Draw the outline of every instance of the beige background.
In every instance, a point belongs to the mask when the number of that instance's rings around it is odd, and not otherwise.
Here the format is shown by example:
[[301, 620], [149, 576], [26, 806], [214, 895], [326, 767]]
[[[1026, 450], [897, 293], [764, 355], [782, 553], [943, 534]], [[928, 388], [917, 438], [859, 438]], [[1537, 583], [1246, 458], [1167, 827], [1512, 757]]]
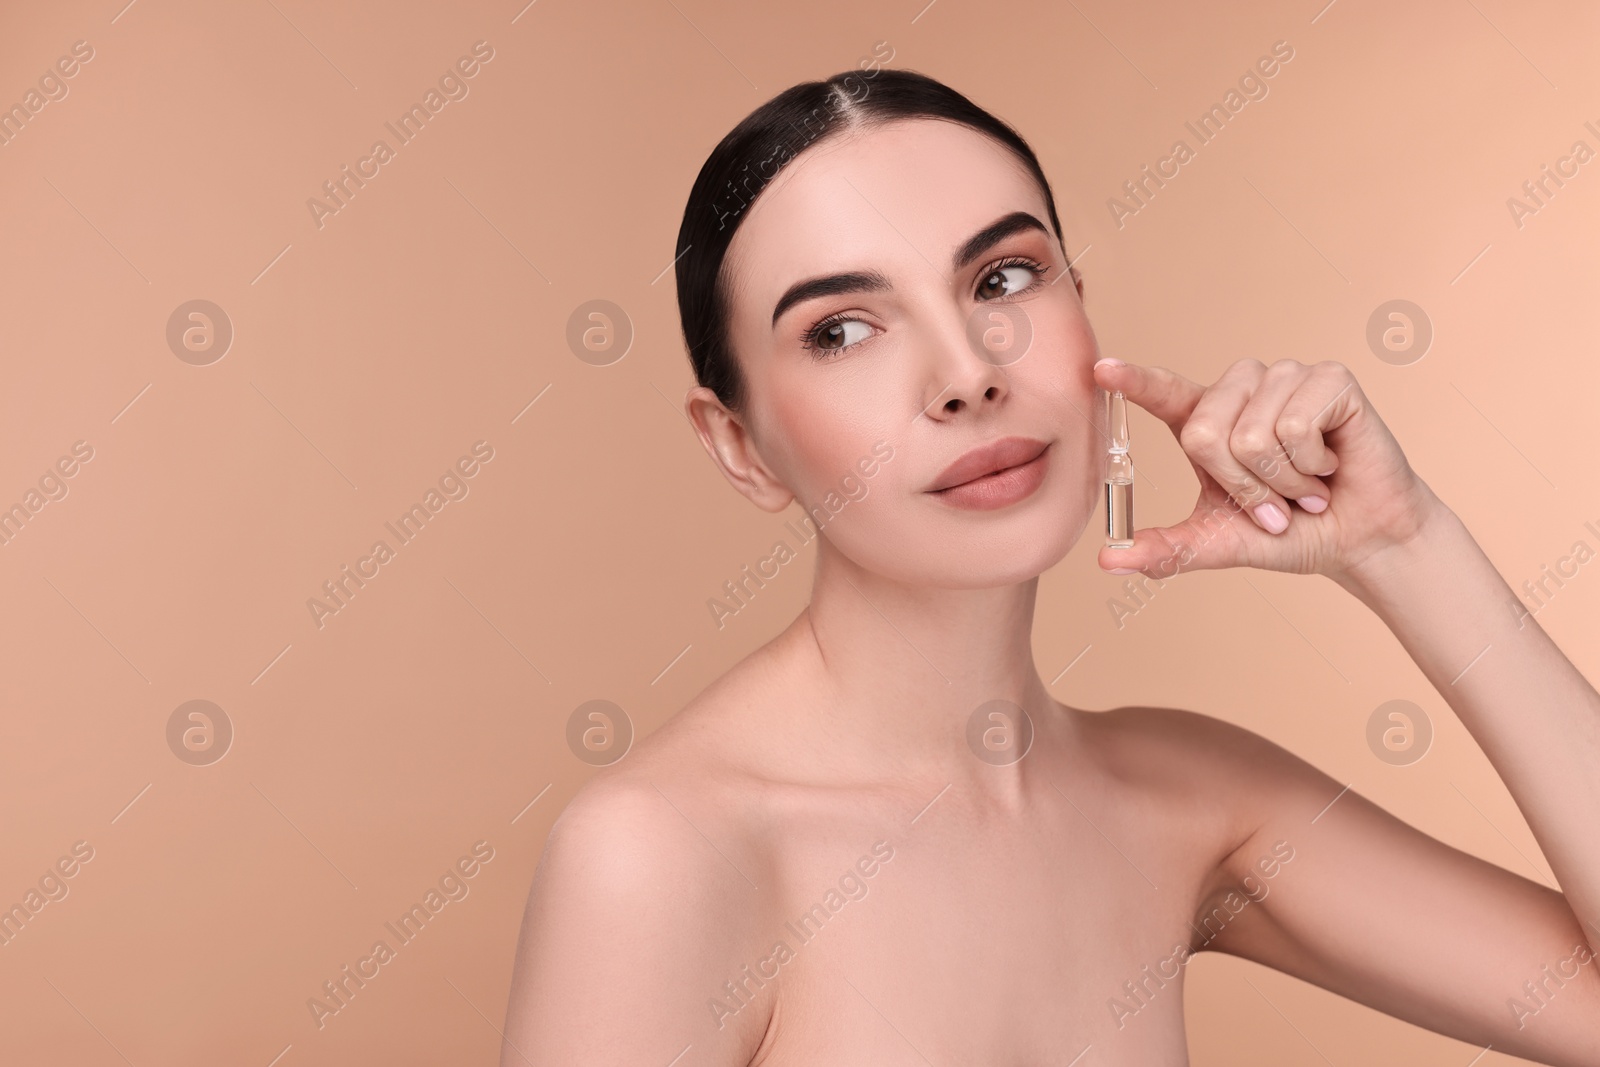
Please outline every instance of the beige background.
[[[1600, 491], [1593, 463], [1600, 162], [1591, 162], [1519, 229], [1505, 202], [1600, 124], [1599, 9], [1582, 3], [1291, 4], [913, 3], [749, 5], [699, 0], [316, 4], [301, 0], [8, 3], [0, 29], [0, 103], [16, 102], [80, 39], [95, 55], [1, 152], [0, 506], [10, 507], [81, 439], [94, 455], [0, 552], [1, 904], [15, 903], [79, 840], [95, 855], [0, 953], [0, 1061], [159, 1064], [494, 1063], [521, 908], [548, 825], [592, 771], [566, 748], [566, 718], [583, 700], [614, 699], [647, 734], [803, 605], [809, 564], [790, 567], [719, 633], [705, 601], [769, 547], [783, 520], [750, 507], [715, 473], [677, 408], [690, 381], [668, 268], [688, 186], [718, 137], [787, 85], [850, 68], [887, 41], [892, 64], [936, 75], [1020, 128], [1050, 175], [1104, 353], [1169, 366], [1206, 383], [1238, 357], [1349, 363], [1425, 478], [1462, 517], [1515, 587], [1584, 542], [1600, 547]], [[1547, 883], [1549, 868], [1488, 762], [1383, 626], [1329, 581], [1252, 571], [1185, 575], [1118, 629], [1107, 606], [1122, 581], [1097, 572], [1093, 534], [1042, 580], [1035, 654], [1058, 699], [1089, 708], [1144, 701], [1191, 707], [1261, 731], [1440, 839]], [[1208, 954], [1191, 967], [1188, 1008], [1194, 1064], [1466, 1064], [1477, 1052], [1251, 964]], [[478, 840], [495, 849], [469, 888], [319, 1031], [306, 1004]], [[1105, 203], [1281, 39], [1296, 51], [1255, 101], [1120, 230]], [[495, 454], [430, 524], [319, 630], [306, 605], [480, 439]], [[480, 39], [495, 57], [321, 229], [306, 205]], [[1195, 483], [1170, 433], [1135, 412], [1141, 524], [1187, 515]], [[1588, 564], [1538, 616], [1589, 677], [1600, 677], [1600, 563]], [[1386, 765], [1366, 745], [1367, 716], [1390, 699], [1414, 700], [1435, 724], [1433, 748], [1413, 766]], [[569, 315], [593, 298], [621, 306], [636, 332], [625, 358], [602, 368], [578, 360], [564, 339]], [[1391, 366], [1366, 347], [1368, 316], [1395, 297], [1425, 308], [1436, 337], [1420, 362]], [[179, 761], [164, 733], [175, 708], [196, 698], [220, 705], [236, 732], [225, 758], [204, 767]], [[167, 319], [194, 298], [219, 304], [236, 333], [223, 359], [195, 367], [168, 348]]]

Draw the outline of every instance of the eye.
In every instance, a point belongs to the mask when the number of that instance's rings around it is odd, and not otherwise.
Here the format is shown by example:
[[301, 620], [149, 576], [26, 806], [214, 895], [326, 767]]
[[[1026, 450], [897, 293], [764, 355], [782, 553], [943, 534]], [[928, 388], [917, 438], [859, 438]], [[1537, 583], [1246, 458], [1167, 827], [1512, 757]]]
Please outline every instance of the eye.
[[872, 335], [872, 328], [861, 320], [847, 317], [848, 313], [838, 313], [822, 320], [807, 328], [801, 339], [801, 347], [813, 353], [814, 358], [824, 359], [864, 341]]
[[[800, 345], [817, 360], [826, 360], [873, 337], [873, 328], [861, 319], [850, 317], [850, 312], [838, 312], [812, 324], [803, 331], [800, 337]], [[1021, 256], [1002, 260], [990, 268], [979, 285], [979, 300], [986, 302], [1019, 295], [1035, 288], [1051, 267]]]
[[978, 288], [979, 300], [985, 300], [1006, 296], [1012, 296], [1029, 289], [1042, 278], [1050, 268], [1025, 258], [1016, 257], [997, 264], [985, 275]]

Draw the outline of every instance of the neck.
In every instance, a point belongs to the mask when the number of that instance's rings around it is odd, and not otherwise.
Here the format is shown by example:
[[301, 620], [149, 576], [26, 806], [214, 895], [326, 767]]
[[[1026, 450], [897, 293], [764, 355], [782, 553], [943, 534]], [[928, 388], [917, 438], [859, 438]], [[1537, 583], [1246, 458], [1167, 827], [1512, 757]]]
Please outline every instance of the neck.
[[990, 701], [1005, 700], [1025, 708], [1035, 725], [1055, 706], [1032, 659], [1031, 633], [1038, 578], [997, 588], [955, 589], [908, 585], [862, 569], [821, 538], [811, 602], [785, 633], [799, 655], [811, 658], [806, 674], [821, 674], [823, 690], [805, 717], [824, 728], [828, 746], [842, 745], [879, 767], [894, 766], [911, 773], [980, 775], [988, 781], [1019, 778], [1022, 764], [995, 766], [984, 763], [968, 747], [968, 725], [976, 709]]

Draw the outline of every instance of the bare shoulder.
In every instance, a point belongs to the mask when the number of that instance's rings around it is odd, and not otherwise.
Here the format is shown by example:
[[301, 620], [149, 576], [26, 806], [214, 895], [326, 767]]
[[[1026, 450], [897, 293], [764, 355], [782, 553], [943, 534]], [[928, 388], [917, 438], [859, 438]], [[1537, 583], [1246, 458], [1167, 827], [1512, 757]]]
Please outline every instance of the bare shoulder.
[[770, 772], [771, 759], [759, 712], [769, 707], [779, 689], [764, 647], [739, 661], [650, 734], [639, 739], [623, 760], [599, 770], [571, 799], [552, 827], [542, 865], [552, 878], [581, 871], [587, 878], [604, 879], [614, 892], [628, 892], [635, 881], [671, 878], [675, 893], [709, 894], [733, 872], [729, 863], [711, 864], [719, 852], [756, 862], [772, 828], [762, 809], [781, 786]]
[[[760, 892], [760, 837], [740, 768], [724, 759], [716, 746], [697, 743], [701, 713], [685, 709], [616, 764], [601, 771], [572, 797], [551, 828], [530, 889], [515, 963], [502, 1062], [667, 1063], [693, 1042], [699, 1063], [748, 1063], [763, 1035], [766, 1019], [756, 1012], [743, 1013], [723, 1026], [707, 1008], [737, 968], [765, 916], [766, 901]], [[744, 794], [746, 804], [729, 803], [734, 794]]]
[[1082, 713], [1090, 735], [1096, 739], [1101, 757], [1110, 772], [1192, 804], [1196, 799], [1225, 813], [1232, 833], [1242, 842], [1275, 810], [1312, 805], [1305, 815], [1309, 819], [1341, 790], [1334, 779], [1304, 759], [1261, 734], [1207, 714], [1179, 708], [1159, 706], [1125, 706], [1102, 712]]
[[1284, 775], [1291, 779], [1317, 769], [1300, 757], [1258, 733], [1214, 716], [1181, 708], [1142, 705], [1119, 707], [1101, 712], [1083, 712], [1085, 719], [1105, 743], [1108, 756], [1141, 762], [1158, 760], [1162, 774], [1170, 773], [1177, 766], [1186, 766], [1199, 776], [1232, 775], [1246, 767], [1260, 772], [1272, 782]]

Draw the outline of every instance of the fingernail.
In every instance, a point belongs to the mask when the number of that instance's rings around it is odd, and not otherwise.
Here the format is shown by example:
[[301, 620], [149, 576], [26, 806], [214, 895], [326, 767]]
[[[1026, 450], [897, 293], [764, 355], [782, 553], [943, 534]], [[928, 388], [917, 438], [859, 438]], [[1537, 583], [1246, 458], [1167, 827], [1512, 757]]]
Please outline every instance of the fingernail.
[[1322, 472], [1315, 476], [1320, 477], [1327, 477], [1334, 473], [1336, 468], [1330, 468], [1329, 470]]
[[1328, 505], [1328, 501], [1322, 497], [1314, 495], [1309, 495], [1303, 497], [1297, 498], [1297, 502], [1307, 511], [1313, 513], [1318, 513], [1324, 510]]
[[1137, 572], [1137, 568], [1130, 568], [1123, 567], [1119, 568], [1113, 568], [1107, 573], [1119, 575], [1135, 573]]
[[1096, 362], [1095, 367], [1098, 367], [1102, 365], [1121, 366], [1125, 365], [1124, 361], [1113, 357], [1104, 357]]
[[1254, 510], [1254, 514], [1261, 525], [1271, 533], [1280, 533], [1287, 529], [1288, 521], [1285, 515], [1275, 504], [1269, 501], [1258, 505]]

